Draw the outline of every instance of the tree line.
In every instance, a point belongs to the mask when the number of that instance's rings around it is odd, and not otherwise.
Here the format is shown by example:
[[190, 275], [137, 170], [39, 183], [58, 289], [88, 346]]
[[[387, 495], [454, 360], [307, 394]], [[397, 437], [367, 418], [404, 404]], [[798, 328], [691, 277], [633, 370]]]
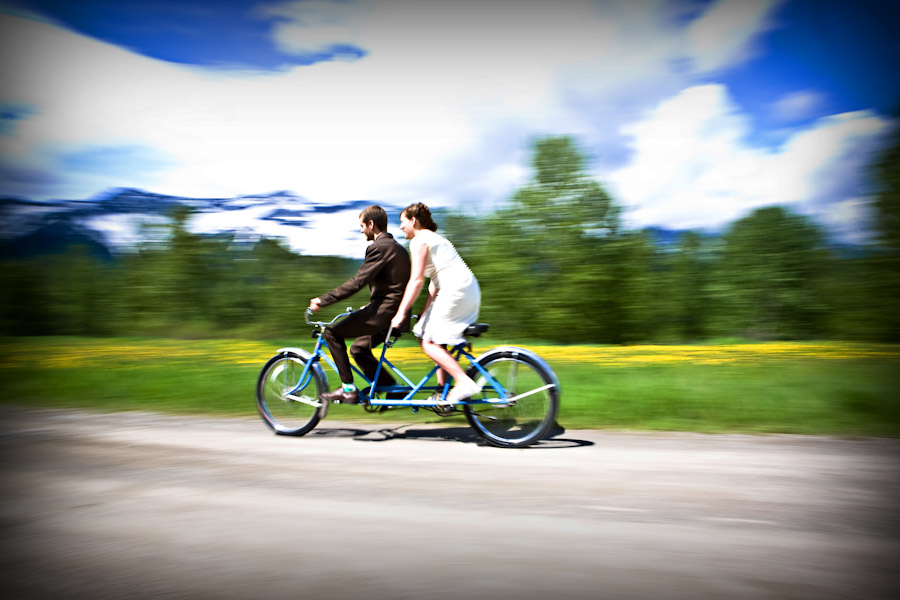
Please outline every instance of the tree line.
[[[900, 321], [896, 308], [900, 293], [900, 140], [897, 131], [887, 149], [872, 163], [871, 174], [877, 192], [872, 207], [878, 237], [862, 251], [844, 252], [829, 243], [823, 230], [808, 218], [782, 207], [763, 207], [734, 222], [720, 237], [687, 231], [671, 244], [659, 244], [652, 230], [628, 230], [621, 223], [621, 209], [599, 183], [586, 173], [584, 156], [571, 136], [549, 137], [534, 142], [531, 179], [505, 206], [486, 215], [438, 213], [439, 230], [450, 238], [479, 279], [482, 289], [481, 321], [491, 323], [492, 333], [502, 338], [570, 343], [674, 343], [726, 338], [765, 340], [835, 339], [900, 342]], [[112, 261], [95, 259], [83, 248], [71, 247], [65, 254], [4, 261], [0, 276], [0, 333], [7, 335], [49, 335], [295, 338], [308, 333], [302, 316], [309, 299], [335, 287], [355, 272], [360, 260], [295, 255], [276, 241], [263, 239], [250, 250], [234, 251], [230, 240], [196, 235], [188, 232], [189, 208], [178, 208], [162, 242], [148, 243]]]

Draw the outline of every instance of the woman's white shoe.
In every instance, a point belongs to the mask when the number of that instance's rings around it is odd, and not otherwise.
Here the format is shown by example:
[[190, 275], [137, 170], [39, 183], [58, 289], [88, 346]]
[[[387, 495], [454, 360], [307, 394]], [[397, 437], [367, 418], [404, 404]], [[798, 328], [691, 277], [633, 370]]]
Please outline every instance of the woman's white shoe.
[[467, 380], [458, 382], [448, 393], [445, 401], [438, 403], [441, 405], [452, 405], [457, 404], [463, 400], [468, 398], [480, 392], [481, 390], [481, 386], [473, 380], [467, 378]]

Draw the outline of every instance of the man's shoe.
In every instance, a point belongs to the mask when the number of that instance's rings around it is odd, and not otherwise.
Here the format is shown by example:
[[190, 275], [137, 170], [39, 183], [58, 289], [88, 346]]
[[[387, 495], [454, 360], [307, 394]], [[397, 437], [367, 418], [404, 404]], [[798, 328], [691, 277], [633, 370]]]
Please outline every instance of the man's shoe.
[[[389, 400], [394, 399], [404, 399], [408, 393], [404, 392], [388, 392], [384, 394], [385, 399]], [[372, 399], [371, 386], [363, 388], [362, 392], [365, 397]]]
[[351, 392], [345, 392], [341, 387], [332, 392], [327, 392], [320, 395], [321, 399], [328, 402], [332, 402], [344, 404], [358, 404], [359, 402], [357, 389]]

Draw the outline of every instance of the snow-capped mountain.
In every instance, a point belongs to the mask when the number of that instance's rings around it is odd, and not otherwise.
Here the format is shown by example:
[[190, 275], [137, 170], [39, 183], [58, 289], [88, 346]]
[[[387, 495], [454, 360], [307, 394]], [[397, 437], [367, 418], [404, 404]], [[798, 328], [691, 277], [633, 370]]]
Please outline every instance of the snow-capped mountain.
[[[57, 230], [66, 225], [85, 236], [92, 237], [114, 252], [126, 251], [140, 242], [150, 240], [160, 231], [159, 225], [168, 223], [172, 210], [178, 205], [189, 206], [193, 211], [188, 224], [189, 231], [200, 234], [233, 234], [237, 240], [245, 242], [265, 237], [282, 239], [294, 252], [310, 255], [329, 255], [362, 258], [367, 243], [359, 231], [358, 216], [361, 210], [374, 202], [369, 200], [357, 200], [336, 204], [318, 204], [286, 191], [232, 198], [190, 198], [160, 195], [141, 190], [120, 188], [107, 191], [90, 199], [41, 202], [13, 199], [0, 199], [0, 236], [7, 242], [32, 235], [52, 225]], [[396, 220], [401, 208], [378, 202], [387, 210], [392, 220], [389, 230], [397, 236], [400, 232]]]

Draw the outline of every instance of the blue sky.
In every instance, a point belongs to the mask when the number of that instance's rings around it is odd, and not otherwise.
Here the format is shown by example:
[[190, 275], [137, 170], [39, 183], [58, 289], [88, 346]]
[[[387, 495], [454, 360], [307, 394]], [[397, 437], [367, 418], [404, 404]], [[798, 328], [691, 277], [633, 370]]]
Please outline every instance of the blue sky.
[[86, 198], [114, 186], [138, 187], [164, 194], [212, 197], [290, 190], [320, 203], [364, 199], [401, 204], [414, 201], [475, 211], [498, 206], [529, 179], [529, 144], [542, 135], [573, 134], [588, 158], [590, 171], [625, 208], [629, 225], [716, 229], [763, 205], [782, 204], [811, 216], [847, 241], [863, 239], [868, 189], [862, 172], [883, 140], [900, 105], [900, 43], [892, 30], [900, 14], [900, 2], [881, 0], [673, 0], [539, 1], [269, 0], [265, 1], [133, 0], [0, 0], [0, 81], [0, 194], [35, 199]]

